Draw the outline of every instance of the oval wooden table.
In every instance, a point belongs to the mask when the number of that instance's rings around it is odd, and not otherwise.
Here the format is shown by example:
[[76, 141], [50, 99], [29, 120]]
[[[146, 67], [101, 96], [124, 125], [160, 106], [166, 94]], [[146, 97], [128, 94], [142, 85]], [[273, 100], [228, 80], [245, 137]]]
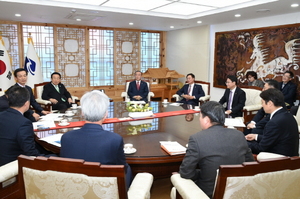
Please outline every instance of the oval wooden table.
[[[184, 155], [179, 155], [169, 156], [160, 146], [160, 141], [176, 141], [185, 146], [188, 142], [189, 136], [201, 130], [199, 123], [199, 113], [194, 114], [180, 115], [176, 116], [156, 118], [151, 119], [125, 122], [103, 124], [103, 128], [106, 130], [112, 131], [119, 134], [123, 137], [124, 143], [131, 143], [137, 150], [134, 154], [126, 155], [127, 162], [131, 167], [134, 174], [141, 172], [149, 172], [156, 178], [162, 178], [171, 176], [171, 173], [178, 171]], [[127, 117], [128, 113], [125, 108], [125, 104], [122, 102], [111, 102], [111, 105], [109, 109], [109, 118], [118, 117]], [[168, 104], [163, 104], [159, 102], [151, 102], [150, 106], [153, 107], [153, 113], [175, 111], [184, 109], [180, 106], [172, 106]], [[74, 129], [72, 128], [65, 128], [61, 129], [36, 132], [37, 137], [42, 138], [57, 133], [63, 133]], [[59, 147], [50, 144], [39, 140], [38, 142], [46, 148], [57, 153], [59, 152]], [[79, 112], [76, 116], [72, 118], [72, 121], [77, 121], [82, 120]], [[192, 119], [192, 121], [187, 121]]]

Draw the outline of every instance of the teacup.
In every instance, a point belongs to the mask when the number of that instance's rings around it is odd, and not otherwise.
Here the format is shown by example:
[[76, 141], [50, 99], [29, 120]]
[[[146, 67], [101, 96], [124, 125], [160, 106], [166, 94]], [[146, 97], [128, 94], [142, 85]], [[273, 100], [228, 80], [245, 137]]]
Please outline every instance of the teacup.
[[166, 103], [169, 101], [166, 99], [164, 99], [163, 102]]
[[72, 104], [72, 108], [77, 108], [77, 104]]
[[200, 107], [199, 106], [195, 106], [194, 109], [199, 110], [200, 110]]
[[125, 144], [124, 145], [125, 150], [131, 150], [133, 148], [133, 144], [129, 143]]
[[64, 114], [68, 115], [72, 115], [73, 114], [72, 110], [68, 110], [64, 112], [66, 113]]
[[60, 122], [61, 125], [67, 124], [68, 122], [68, 120], [66, 119], [62, 119]]

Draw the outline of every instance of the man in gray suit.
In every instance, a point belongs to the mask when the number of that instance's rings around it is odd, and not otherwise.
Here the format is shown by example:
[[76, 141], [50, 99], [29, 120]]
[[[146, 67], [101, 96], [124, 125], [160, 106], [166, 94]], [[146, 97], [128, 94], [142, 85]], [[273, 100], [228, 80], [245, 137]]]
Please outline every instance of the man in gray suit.
[[191, 179], [210, 197], [212, 197], [216, 176], [216, 172], [220, 165], [225, 165], [240, 164], [246, 161], [254, 161], [251, 151], [248, 146], [243, 133], [237, 130], [225, 128], [223, 127], [225, 120], [224, 107], [217, 102], [210, 101], [201, 106], [200, 119], [200, 125], [203, 130], [195, 134], [190, 137], [186, 154], [180, 167], [180, 171], [179, 172], [182, 178]]

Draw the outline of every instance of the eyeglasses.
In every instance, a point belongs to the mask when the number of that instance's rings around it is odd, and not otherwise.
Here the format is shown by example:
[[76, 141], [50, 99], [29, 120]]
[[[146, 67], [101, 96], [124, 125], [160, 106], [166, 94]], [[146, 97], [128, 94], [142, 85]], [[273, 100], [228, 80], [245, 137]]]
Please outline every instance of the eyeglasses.
[[225, 82], [225, 84], [228, 84], [233, 82]]

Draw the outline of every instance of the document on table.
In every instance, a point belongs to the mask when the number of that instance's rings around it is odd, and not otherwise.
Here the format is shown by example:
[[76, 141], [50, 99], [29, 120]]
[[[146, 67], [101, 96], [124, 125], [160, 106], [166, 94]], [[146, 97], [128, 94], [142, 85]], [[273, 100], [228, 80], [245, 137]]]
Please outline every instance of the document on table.
[[41, 140], [56, 146], [61, 147], [61, 138], [63, 134], [61, 133], [57, 134], [55, 134], [51, 136], [46, 137], [39, 139]]
[[33, 127], [34, 129], [43, 130], [56, 127], [56, 126], [53, 120], [47, 120], [49, 121], [45, 120], [47, 121], [35, 122], [31, 123], [33, 124]]
[[172, 155], [185, 154], [186, 152], [186, 148], [180, 144], [176, 141], [160, 141], [161, 147], [162, 148], [170, 155]]
[[225, 123], [224, 125], [228, 127], [245, 127], [245, 123], [244, 125], [242, 118], [225, 118]]
[[179, 106], [183, 104], [184, 103], [171, 103], [168, 105], [173, 106]]

